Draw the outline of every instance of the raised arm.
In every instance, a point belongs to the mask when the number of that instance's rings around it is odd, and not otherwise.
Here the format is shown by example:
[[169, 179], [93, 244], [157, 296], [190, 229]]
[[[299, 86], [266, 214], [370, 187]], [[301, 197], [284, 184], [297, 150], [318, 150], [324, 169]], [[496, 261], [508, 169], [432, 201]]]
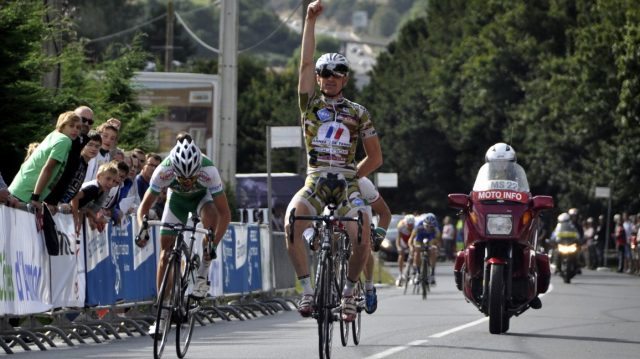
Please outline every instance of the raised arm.
[[322, 1], [318, 0], [309, 4], [306, 15], [305, 23], [303, 31], [301, 49], [301, 57], [299, 71], [299, 77], [298, 92], [311, 95], [314, 91], [315, 87], [315, 66], [314, 62], [315, 42], [315, 23], [317, 18], [321, 13], [323, 9]]

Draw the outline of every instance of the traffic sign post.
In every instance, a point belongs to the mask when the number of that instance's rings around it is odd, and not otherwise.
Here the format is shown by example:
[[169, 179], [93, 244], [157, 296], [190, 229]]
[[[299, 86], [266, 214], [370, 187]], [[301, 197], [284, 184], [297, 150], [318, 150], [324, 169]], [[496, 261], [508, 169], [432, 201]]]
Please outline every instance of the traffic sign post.
[[605, 245], [603, 253], [603, 262], [604, 266], [597, 269], [600, 270], [608, 270], [608, 259], [607, 252], [609, 247], [610, 233], [611, 204], [611, 187], [596, 187], [594, 192], [595, 198], [607, 198], [608, 200], [607, 212], [605, 237]]

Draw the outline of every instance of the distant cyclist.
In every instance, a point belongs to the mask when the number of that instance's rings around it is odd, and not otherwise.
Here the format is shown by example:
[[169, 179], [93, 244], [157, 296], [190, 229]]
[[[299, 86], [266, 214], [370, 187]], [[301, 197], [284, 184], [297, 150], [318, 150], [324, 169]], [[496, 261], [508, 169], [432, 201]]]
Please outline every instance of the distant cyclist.
[[[398, 262], [399, 274], [395, 284], [399, 287], [403, 285], [403, 281], [408, 278], [403, 278], [404, 274], [405, 256], [408, 256], [409, 252], [409, 247], [408, 243], [415, 226], [415, 218], [412, 214], [408, 214], [402, 219], [398, 222], [397, 227], [397, 231], [396, 246], [398, 254]], [[409, 259], [409, 263], [411, 262]]]
[[[150, 185], [145, 194], [137, 213], [138, 225], [142, 225], [143, 219], [164, 188], [168, 188], [167, 197], [161, 221], [168, 223], [181, 223], [186, 224], [189, 212], [198, 213], [204, 227], [213, 229], [216, 237], [212, 240], [206, 236], [203, 240], [203, 248], [208, 248], [204, 253], [201, 264], [198, 269], [197, 278], [192, 293], [193, 297], [205, 297], [210, 288], [207, 276], [212, 257], [206, 253], [215, 253], [217, 246], [224, 235], [230, 222], [230, 212], [222, 181], [218, 171], [209, 158], [203, 155], [191, 137], [183, 133], [178, 136], [176, 145], [171, 151], [169, 156], [161, 162], [152, 175]], [[171, 249], [176, 238], [176, 232], [162, 226], [160, 233], [161, 251], [156, 280], [159, 289]], [[142, 233], [137, 244], [144, 247], [148, 240], [148, 233]], [[155, 333], [155, 325], [160, 323], [160, 328], [164, 328], [163, 322], [154, 324], [149, 328], [149, 333]], [[167, 310], [163, 315], [166, 321], [169, 314]]]
[[412, 232], [409, 241], [409, 245], [413, 258], [413, 272], [416, 273], [421, 266], [421, 250], [429, 250], [429, 259], [431, 266], [431, 283], [429, 284], [435, 285], [435, 270], [438, 252], [438, 248], [436, 244], [441, 238], [441, 233], [438, 227], [438, 222], [436, 216], [432, 213], [427, 213], [424, 219], [420, 221]]

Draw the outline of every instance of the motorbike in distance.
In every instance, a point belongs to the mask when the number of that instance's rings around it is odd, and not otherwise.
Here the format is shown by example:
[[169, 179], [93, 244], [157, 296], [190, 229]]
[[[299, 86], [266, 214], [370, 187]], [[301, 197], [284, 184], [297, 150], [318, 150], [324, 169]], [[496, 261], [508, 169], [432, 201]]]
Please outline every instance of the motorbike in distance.
[[531, 197], [525, 171], [516, 162], [486, 162], [479, 171], [471, 194], [452, 194], [448, 196], [449, 206], [460, 210], [464, 220], [464, 249], [458, 253], [454, 268], [454, 275], [458, 289], [462, 291], [466, 299], [473, 304], [484, 314], [489, 317], [489, 331], [493, 334], [499, 334], [508, 331], [511, 317], [520, 315], [529, 308], [539, 309], [541, 305], [538, 295], [547, 292], [550, 279], [550, 269], [548, 255], [538, 251], [538, 231], [541, 211], [553, 208], [553, 198], [549, 196], [537, 196]]
[[564, 283], [570, 283], [572, 278], [577, 274], [579, 266], [579, 260], [578, 260], [580, 244], [578, 231], [571, 222], [568, 213], [563, 213], [558, 216], [558, 223], [551, 237], [552, 242], [556, 244], [554, 256], [558, 272], [563, 279]]

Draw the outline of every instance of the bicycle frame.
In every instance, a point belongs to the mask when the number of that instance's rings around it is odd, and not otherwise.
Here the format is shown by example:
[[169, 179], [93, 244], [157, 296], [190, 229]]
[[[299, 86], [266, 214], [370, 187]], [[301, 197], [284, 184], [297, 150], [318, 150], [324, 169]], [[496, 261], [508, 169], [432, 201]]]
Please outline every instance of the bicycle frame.
[[[152, 220], [143, 222], [143, 229], [147, 229], [149, 225], [160, 226], [173, 230], [177, 232], [173, 245], [168, 255], [164, 273], [157, 297], [156, 331], [154, 337], [154, 357], [160, 359], [171, 329], [171, 322], [176, 322], [176, 350], [178, 358], [184, 358], [189, 347], [195, 321], [195, 316], [199, 309], [199, 300], [186, 295], [189, 283], [195, 282], [195, 274], [200, 264], [200, 257], [194, 253], [195, 233], [203, 233], [213, 240], [213, 233], [212, 229], [195, 228], [199, 222], [198, 216], [192, 216], [193, 226], [188, 226], [181, 223], [168, 223]], [[161, 330], [160, 326], [163, 310], [168, 311], [170, 315], [164, 320], [165, 326]], [[191, 232], [187, 243], [185, 240], [184, 232]]]
[[[342, 222], [358, 222], [357, 238], [359, 244], [362, 239], [362, 231], [363, 215], [362, 211], [358, 211], [358, 217], [335, 216], [336, 205], [331, 203], [327, 206], [330, 214], [324, 215], [309, 215], [295, 216], [295, 208], [291, 210], [289, 218], [291, 240], [293, 240], [295, 220], [309, 220], [319, 224], [321, 238], [315, 281], [316, 285], [314, 294], [316, 299], [316, 304], [312, 316], [318, 321], [319, 347], [320, 358], [329, 358], [331, 354], [331, 342], [334, 321], [341, 320], [341, 326], [348, 323], [343, 323], [340, 317], [340, 303], [342, 295], [341, 291], [346, 281], [347, 265], [351, 252], [351, 243], [346, 230], [341, 227]], [[336, 242], [334, 238], [336, 234], [341, 238]], [[336, 275], [337, 271], [341, 273], [340, 278]], [[338, 263], [341, 268], [335, 268]]]

